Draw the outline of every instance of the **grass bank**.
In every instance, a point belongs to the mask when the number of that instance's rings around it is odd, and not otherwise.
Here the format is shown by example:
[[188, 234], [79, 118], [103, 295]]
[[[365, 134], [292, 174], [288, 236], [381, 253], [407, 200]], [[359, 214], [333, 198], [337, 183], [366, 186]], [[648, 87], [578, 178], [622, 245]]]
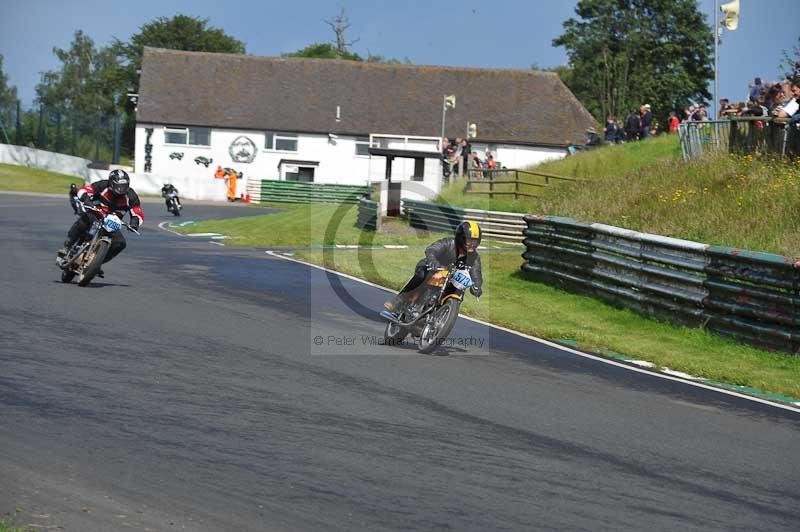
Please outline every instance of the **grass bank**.
[[[631, 311], [617, 309], [595, 299], [562, 291], [546, 285], [526, 280], [520, 269], [519, 250], [504, 251], [485, 251], [481, 253], [485, 282], [484, 296], [478, 301], [468, 295], [462, 309], [468, 315], [532, 335], [553, 340], [574, 340], [580, 349], [595, 351], [609, 350], [697, 376], [800, 398], [800, 357], [763, 351], [696, 329], [675, 326], [638, 315]], [[363, 260], [363, 255], [353, 250], [312, 251], [296, 253], [298, 258], [329, 267], [397, 290], [406, 282], [422, 252], [421, 248], [416, 250], [373, 249], [369, 251], [370, 262]]]
[[454, 205], [566, 216], [582, 221], [604, 223], [634, 230], [701, 242], [794, 256], [800, 255], [800, 230], [797, 213], [800, 209], [800, 165], [798, 161], [731, 155], [714, 156], [687, 162], [681, 161], [676, 137], [662, 137], [641, 142], [609, 146], [540, 165], [535, 169], [550, 173], [580, 177], [588, 180], [580, 183], [563, 183], [544, 189], [542, 197], [524, 201], [492, 200], [463, 193], [463, 183], [454, 183], [445, 190], [442, 200]]
[[8, 164], [0, 164], [0, 191], [17, 191], [68, 194], [70, 183], [76, 183], [80, 186], [84, 182], [82, 178], [43, 170]]

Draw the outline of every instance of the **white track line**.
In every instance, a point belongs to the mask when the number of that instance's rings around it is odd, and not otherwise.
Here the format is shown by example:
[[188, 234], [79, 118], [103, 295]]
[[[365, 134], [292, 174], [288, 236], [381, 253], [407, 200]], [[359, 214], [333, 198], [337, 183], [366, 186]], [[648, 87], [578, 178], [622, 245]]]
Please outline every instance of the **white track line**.
[[[585, 358], [631, 371], [704, 389], [794, 412], [800, 414], [800, 408], [725, 389], [653, 371], [649, 371], [573, 349], [547, 340], [542, 339], [461, 314], [459, 316], [467, 320], [484, 325], [491, 328], [502, 331], [569, 353]], [[269, 250], [265, 252], [274, 257], [301, 264], [343, 277], [392, 293], [397, 292], [371, 282], [346, 274], [290, 257]]]
[[158, 224], [159, 229], [169, 232], [178, 236], [179, 236], [183, 237], [184, 235], [168, 228], [167, 229], [166, 224], [168, 224], [171, 222], [165, 221]]

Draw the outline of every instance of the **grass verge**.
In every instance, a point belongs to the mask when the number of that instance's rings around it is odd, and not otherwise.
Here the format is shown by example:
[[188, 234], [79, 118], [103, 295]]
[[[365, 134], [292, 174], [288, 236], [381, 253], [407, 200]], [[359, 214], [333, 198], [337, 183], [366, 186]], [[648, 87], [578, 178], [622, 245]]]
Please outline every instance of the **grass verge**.
[[83, 186], [84, 179], [77, 177], [43, 170], [8, 164], [0, 164], [0, 190], [7, 191], [18, 191], [48, 193], [60, 193], [66, 196], [69, 190], [70, 183], [75, 183]]
[[14, 526], [13, 521], [9, 518], [0, 518], [0, 532], [27, 532], [34, 529]]
[[[567, 339], [575, 341], [579, 349], [593, 351], [609, 350], [700, 377], [800, 398], [800, 357], [755, 349], [698, 329], [675, 326], [638, 315], [631, 311], [618, 309], [591, 298], [562, 291], [543, 284], [526, 280], [519, 268], [522, 261], [518, 250], [510, 251], [485, 251], [481, 253], [485, 282], [484, 296], [478, 301], [468, 295], [462, 308], [465, 314], [538, 337], [554, 340]], [[352, 250], [334, 250], [324, 257], [323, 251], [307, 251], [296, 253], [297, 257], [398, 290], [406, 282], [423, 252], [406, 250], [373, 249], [366, 252], [372, 260], [364, 260], [365, 254]]]
[[237, 245], [251, 247], [292, 247], [299, 248], [319, 246], [344, 245], [374, 245], [395, 244], [415, 246], [425, 246], [440, 236], [424, 231], [418, 231], [397, 220], [388, 221], [378, 233], [362, 231], [354, 226], [358, 209], [355, 205], [299, 204], [270, 204], [286, 210], [278, 213], [223, 220], [205, 221], [173, 229], [186, 234], [212, 232], [224, 234], [231, 237], [228, 242]]

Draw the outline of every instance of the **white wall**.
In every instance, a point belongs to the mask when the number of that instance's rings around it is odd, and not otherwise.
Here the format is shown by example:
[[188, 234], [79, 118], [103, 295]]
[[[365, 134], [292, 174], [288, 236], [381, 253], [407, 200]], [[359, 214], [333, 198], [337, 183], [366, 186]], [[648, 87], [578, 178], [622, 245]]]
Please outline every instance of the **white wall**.
[[91, 182], [104, 178], [108, 175], [108, 171], [89, 169], [88, 165], [92, 162], [87, 159], [37, 149], [14, 145], [0, 144], [0, 163], [10, 164], [51, 171], [81, 178], [86, 182]]
[[[510, 169], [523, 169], [553, 159], [560, 159], [566, 156], [566, 150], [512, 145], [497, 145], [494, 157], [498, 164]], [[478, 154], [482, 159], [485, 154]]]

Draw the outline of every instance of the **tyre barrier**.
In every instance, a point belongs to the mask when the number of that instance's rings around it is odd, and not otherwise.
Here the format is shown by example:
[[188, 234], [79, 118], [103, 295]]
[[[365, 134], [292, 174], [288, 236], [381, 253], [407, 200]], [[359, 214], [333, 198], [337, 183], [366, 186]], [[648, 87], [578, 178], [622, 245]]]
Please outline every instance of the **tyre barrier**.
[[762, 348], [797, 354], [800, 349], [800, 265], [797, 259], [766, 253], [709, 245], [632, 231], [602, 224], [589, 224], [562, 217], [526, 215], [525, 246], [523, 270], [532, 278], [576, 292], [599, 297], [611, 303], [661, 319], [702, 328]]

